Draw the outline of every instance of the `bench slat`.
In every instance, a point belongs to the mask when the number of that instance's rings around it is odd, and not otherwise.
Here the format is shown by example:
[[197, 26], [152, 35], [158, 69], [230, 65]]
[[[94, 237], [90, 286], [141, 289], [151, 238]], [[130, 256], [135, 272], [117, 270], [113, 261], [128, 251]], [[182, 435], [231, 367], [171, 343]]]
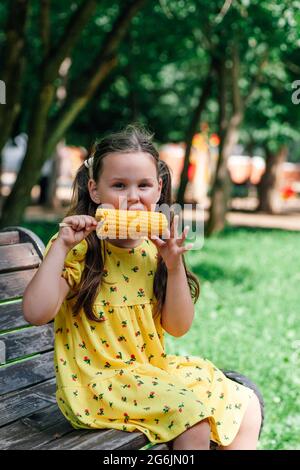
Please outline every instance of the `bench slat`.
[[35, 448], [59, 437], [73, 430], [72, 427], [62, 414], [56, 405], [50, 405], [48, 407], [36, 412], [30, 416], [3, 427], [0, 430], [0, 448], [5, 450], [12, 449], [22, 450], [23, 449], [29, 450]]
[[157, 451], [161, 450], [165, 450], [169, 451], [170, 450], [167, 444], [165, 443], [160, 443], [162, 444], [158, 444], [153, 446], [148, 450], [157, 450]]
[[56, 403], [55, 390], [56, 392], [56, 380], [53, 378], [42, 383], [21, 391], [13, 392], [1, 398], [0, 407], [0, 427], [8, 424], [32, 414], [35, 412], [40, 410], [49, 406], [49, 403]]
[[22, 300], [20, 299], [10, 303], [6, 303], [0, 304], [0, 330], [1, 332], [18, 328], [24, 326], [29, 326], [29, 323], [24, 319], [22, 309]]
[[111, 429], [105, 430], [86, 430], [88, 431], [78, 430], [61, 438], [57, 441], [53, 441], [43, 447], [43, 450], [64, 450], [108, 450], [106, 449], [113, 450], [117, 449], [120, 450], [131, 450], [138, 449], [149, 442], [146, 436], [141, 431], [133, 432], [128, 432]]
[[54, 341], [53, 324], [27, 328], [16, 332], [4, 334], [0, 336], [0, 341], [4, 342], [6, 354], [6, 361], [23, 357], [31, 354], [44, 352], [53, 349], [54, 345], [53, 346]]
[[6, 426], [0, 428], [0, 445], [1, 449], [14, 449], [18, 450], [27, 449], [78, 449], [82, 448], [91, 449], [115, 449], [119, 448], [121, 443], [123, 449], [138, 448], [146, 444], [148, 440], [142, 432], [132, 433], [117, 431], [112, 429], [94, 430], [75, 430], [65, 418], [55, 404], [50, 406], [32, 414], [32, 415]]
[[31, 243], [21, 243], [21, 244], [2, 246], [0, 246], [0, 273], [4, 272], [8, 272], [27, 269], [37, 267], [41, 264], [41, 260], [34, 247]]
[[33, 244], [36, 251], [42, 261], [45, 247], [44, 243], [42, 241], [35, 233], [30, 230], [23, 227], [17, 226], [11, 226], [0, 230], [0, 245], [4, 245], [20, 243], [24, 243], [28, 242]]
[[36, 273], [37, 269], [27, 269], [29, 270], [20, 271], [9, 273], [4, 273], [0, 274], [0, 298], [2, 301], [16, 298], [22, 296], [28, 284], [31, 280], [35, 273]]
[[18, 231], [7, 231], [3, 232], [0, 232], [0, 245], [4, 245], [15, 244], [20, 243], [20, 236]]
[[1, 395], [27, 387], [31, 385], [39, 383], [51, 378], [55, 376], [53, 359], [54, 353], [51, 351], [24, 361], [18, 363], [0, 367], [0, 395]]

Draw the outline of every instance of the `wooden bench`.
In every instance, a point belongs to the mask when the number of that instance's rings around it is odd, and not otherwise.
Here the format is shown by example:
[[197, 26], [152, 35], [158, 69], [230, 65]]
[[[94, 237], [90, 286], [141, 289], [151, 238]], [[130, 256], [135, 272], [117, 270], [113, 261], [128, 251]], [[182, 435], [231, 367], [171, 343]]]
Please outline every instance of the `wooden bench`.
[[[0, 397], [0, 449], [83, 449], [127, 450], [149, 448], [151, 444], [142, 432], [124, 432], [111, 429], [99, 430], [75, 430], [64, 417], [57, 406], [55, 396], [55, 375], [53, 361], [53, 347], [54, 343], [53, 322], [39, 327], [29, 325], [24, 319], [22, 312], [22, 296], [27, 285], [37, 270], [43, 258], [44, 244], [34, 233], [21, 227], [8, 227], [0, 231]], [[226, 375], [236, 381], [247, 385], [254, 389], [259, 396], [263, 413], [263, 403], [261, 395], [256, 386], [245, 377], [234, 372], [225, 371]], [[170, 442], [151, 446], [151, 450], [167, 450], [172, 447]]]

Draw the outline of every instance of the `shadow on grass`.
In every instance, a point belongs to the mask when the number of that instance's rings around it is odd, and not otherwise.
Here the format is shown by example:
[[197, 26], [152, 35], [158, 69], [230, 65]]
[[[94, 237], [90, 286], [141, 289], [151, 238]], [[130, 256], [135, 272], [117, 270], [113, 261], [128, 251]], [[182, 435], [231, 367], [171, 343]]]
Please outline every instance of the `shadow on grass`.
[[193, 266], [192, 271], [200, 280], [206, 280], [204, 281], [214, 282], [221, 279], [231, 281], [235, 284], [245, 284], [245, 279], [249, 279], [252, 273], [249, 269], [244, 268], [232, 269], [233, 270], [226, 269], [214, 263], [210, 263], [205, 261]]

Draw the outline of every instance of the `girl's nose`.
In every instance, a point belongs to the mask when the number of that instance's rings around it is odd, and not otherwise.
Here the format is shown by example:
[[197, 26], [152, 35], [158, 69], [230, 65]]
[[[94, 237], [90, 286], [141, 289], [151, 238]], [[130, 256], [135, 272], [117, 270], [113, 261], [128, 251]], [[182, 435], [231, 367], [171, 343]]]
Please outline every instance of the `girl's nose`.
[[138, 190], [135, 188], [131, 188], [128, 190], [127, 197], [128, 202], [132, 203], [138, 201], [139, 201], [139, 197]]

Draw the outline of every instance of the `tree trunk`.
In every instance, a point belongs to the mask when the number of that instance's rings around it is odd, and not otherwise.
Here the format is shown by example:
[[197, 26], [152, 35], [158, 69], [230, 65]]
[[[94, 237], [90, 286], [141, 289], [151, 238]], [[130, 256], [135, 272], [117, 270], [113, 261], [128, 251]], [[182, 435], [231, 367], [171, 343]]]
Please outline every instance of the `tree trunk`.
[[201, 119], [201, 115], [205, 107], [208, 98], [210, 94], [213, 80], [212, 76], [213, 68], [213, 62], [210, 67], [203, 87], [200, 94], [198, 104], [192, 116], [189, 127], [187, 131], [186, 142], [186, 147], [184, 159], [184, 164], [183, 169], [181, 175], [180, 182], [177, 194], [176, 201], [179, 204], [183, 207], [184, 203], [184, 197], [186, 188], [188, 181], [188, 172], [190, 156], [192, 145], [192, 141], [195, 134], [196, 133]]
[[[98, 88], [117, 65], [117, 56], [116, 52], [128, 30], [131, 20], [148, 0], [132, 0], [124, 6], [114, 24], [112, 29], [108, 34], [105, 39], [101, 49], [88, 69], [83, 71], [82, 76], [77, 78], [74, 86], [69, 92], [66, 100], [58, 114], [54, 119], [54, 123], [50, 123], [50, 128], [45, 145], [45, 150], [47, 157], [54, 151], [56, 145], [63, 136], [75, 119], [95, 93]], [[86, 77], [90, 77], [89, 82], [86, 84]]]
[[56, 153], [53, 157], [52, 162], [52, 169], [51, 173], [48, 178], [46, 196], [45, 207], [49, 209], [55, 210], [59, 208], [60, 204], [60, 201], [56, 195], [57, 187], [57, 182], [59, 171], [59, 161], [60, 161]]
[[24, 158], [15, 183], [13, 189], [4, 202], [2, 209], [2, 214], [0, 227], [20, 224], [26, 207], [31, 202], [31, 188], [38, 182], [44, 161], [46, 160], [43, 147], [47, 126], [48, 114], [55, 92], [55, 81], [61, 61], [68, 55], [78, 39], [83, 28], [96, 7], [96, 0], [86, 0], [77, 9], [70, 20], [60, 44], [51, 49], [45, 58], [41, 70], [41, 85], [36, 102], [31, 114], [28, 135], [28, 144], [26, 154]]
[[225, 57], [219, 61], [217, 67], [219, 87], [219, 132], [220, 140], [219, 155], [212, 184], [211, 195], [211, 201], [208, 220], [205, 227], [205, 235], [209, 236], [224, 229], [226, 221], [226, 216], [230, 194], [231, 183], [227, 167], [229, 157], [234, 146], [238, 142], [239, 132], [239, 127], [242, 121], [244, 113], [238, 82], [239, 76], [239, 58], [237, 48], [234, 44], [232, 52], [231, 85], [232, 113], [227, 122], [226, 115], [227, 87], [225, 61]]
[[[21, 110], [21, 103], [20, 105], [21, 96], [22, 82], [20, 78], [23, 73], [25, 65], [25, 57], [24, 52], [25, 40], [24, 35], [29, 7], [29, 2], [24, 0], [15, 0], [11, 2], [5, 34], [6, 36], [6, 42], [3, 48], [3, 52], [1, 68], [1, 78], [4, 82], [6, 87], [6, 100], [7, 104], [4, 106], [0, 106], [0, 175], [2, 175], [2, 163], [1, 152], [8, 139], [10, 136], [16, 120]], [[1, 177], [0, 178], [0, 194], [2, 194]]]
[[31, 202], [31, 188], [37, 183], [39, 179], [43, 162], [43, 144], [46, 127], [47, 114], [53, 98], [54, 88], [51, 84], [44, 87], [35, 106], [31, 120], [31, 127], [29, 131], [29, 136], [27, 150], [20, 169], [15, 183], [13, 189], [4, 202], [3, 208], [3, 212], [1, 220], [1, 228], [13, 224], [13, 225], [20, 224], [22, 216], [26, 207]]
[[287, 156], [288, 150], [286, 146], [281, 147], [278, 152], [272, 153], [266, 145], [266, 169], [258, 186], [258, 193], [259, 203], [257, 209], [257, 211], [265, 212], [270, 214], [274, 214], [280, 212], [280, 208], [278, 203], [279, 199], [279, 189], [281, 174], [281, 166], [285, 161]]
[[211, 205], [210, 210], [209, 217], [205, 231], [206, 236], [209, 236], [213, 233], [218, 232], [223, 230], [225, 226], [226, 215], [228, 208], [228, 202], [230, 198], [230, 194], [231, 184], [230, 177], [228, 173], [226, 161], [224, 157], [222, 157], [222, 164], [219, 170], [218, 176], [214, 187], [213, 194], [211, 200]]
[[73, 93], [69, 96], [56, 117], [54, 123], [50, 127], [45, 144], [45, 154], [47, 158], [54, 152], [57, 144], [64, 135], [67, 130], [81, 111], [87, 104], [98, 88], [107, 77], [116, 65], [116, 57], [112, 57], [111, 59], [102, 63], [99, 68], [96, 74], [94, 69], [94, 75], [90, 81], [83, 90]]

